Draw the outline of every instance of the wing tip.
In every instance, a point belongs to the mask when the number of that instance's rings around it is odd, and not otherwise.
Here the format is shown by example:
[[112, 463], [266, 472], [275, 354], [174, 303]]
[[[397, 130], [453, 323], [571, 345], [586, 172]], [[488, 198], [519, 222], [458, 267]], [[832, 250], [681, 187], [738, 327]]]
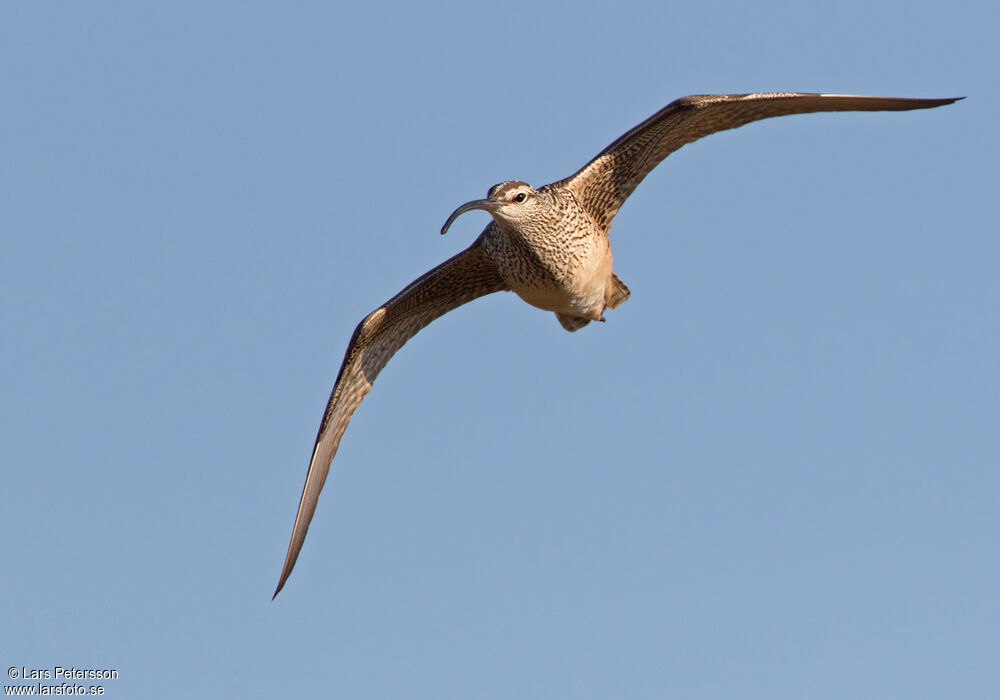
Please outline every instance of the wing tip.
[[294, 560], [290, 563], [286, 557], [286, 561], [284, 565], [276, 588], [272, 596], [272, 602], [281, 591], [289, 578], [292, 568], [294, 565]]
[[[856, 98], [876, 100], [887, 100], [896, 102], [901, 105], [909, 103], [916, 108], [930, 108], [954, 103], [967, 98], [963, 96], [944, 98], [922, 98], [900, 97], [883, 97], [864, 95], [832, 93], [813, 93], [817, 96], [827, 98]], [[790, 96], [803, 95], [807, 95], [810, 93], [791, 93]]]

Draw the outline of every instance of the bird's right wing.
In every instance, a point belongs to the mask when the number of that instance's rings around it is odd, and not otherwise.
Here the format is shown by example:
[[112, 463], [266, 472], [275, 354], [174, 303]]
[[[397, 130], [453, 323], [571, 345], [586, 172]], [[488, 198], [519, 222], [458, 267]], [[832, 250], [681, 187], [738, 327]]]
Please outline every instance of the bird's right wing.
[[553, 185], [570, 187], [598, 225], [607, 231], [622, 204], [646, 175], [668, 155], [685, 145], [713, 133], [742, 126], [751, 122], [768, 118], [803, 113], [842, 111], [868, 111], [925, 109], [951, 103], [961, 98], [919, 99], [809, 93], [758, 93], [729, 95], [691, 95], [674, 101], [617, 139], [574, 175]]
[[481, 296], [508, 289], [481, 245], [481, 237], [467, 249], [420, 277], [383, 305], [365, 317], [357, 327], [348, 346], [339, 374], [321, 422], [307, 474], [284, 565], [275, 595], [281, 590], [291, 572], [303, 543], [333, 458], [353, 413], [372, 386], [373, 381], [391, 357], [418, 331], [443, 314]]

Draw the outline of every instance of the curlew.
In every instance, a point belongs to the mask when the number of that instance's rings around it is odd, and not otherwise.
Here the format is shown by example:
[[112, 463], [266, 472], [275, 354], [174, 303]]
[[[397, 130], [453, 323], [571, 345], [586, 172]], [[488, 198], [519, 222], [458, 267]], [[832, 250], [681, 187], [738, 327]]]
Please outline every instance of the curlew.
[[554, 313], [565, 330], [576, 331], [628, 300], [629, 289], [612, 271], [613, 258], [608, 234], [616, 213], [643, 178], [670, 153], [704, 136], [766, 118], [803, 113], [839, 111], [898, 111], [938, 107], [960, 99], [915, 99], [800, 93], [762, 93], [739, 95], [696, 95], [678, 99], [621, 136], [572, 176], [536, 189], [522, 181], [506, 181], [490, 188], [487, 197], [458, 206], [440, 230], [443, 235], [458, 216], [473, 209], [485, 210], [493, 218], [470, 247], [418, 278], [360, 322], [353, 333], [317, 435], [276, 596], [286, 582], [300, 552], [322, 488], [343, 435], [354, 412], [389, 359], [419, 330], [445, 313], [479, 297], [499, 291], [512, 291], [531, 305]]

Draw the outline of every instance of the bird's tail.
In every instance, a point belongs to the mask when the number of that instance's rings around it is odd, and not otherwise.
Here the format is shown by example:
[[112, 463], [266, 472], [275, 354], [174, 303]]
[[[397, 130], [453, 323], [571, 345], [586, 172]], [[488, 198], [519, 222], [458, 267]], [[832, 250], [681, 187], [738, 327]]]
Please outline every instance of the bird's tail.
[[582, 328], [590, 323], [590, 320], [585, 318], [556, 312], [555, 314], [558, 320], [565, 330], [572, 332], [574, 332]]

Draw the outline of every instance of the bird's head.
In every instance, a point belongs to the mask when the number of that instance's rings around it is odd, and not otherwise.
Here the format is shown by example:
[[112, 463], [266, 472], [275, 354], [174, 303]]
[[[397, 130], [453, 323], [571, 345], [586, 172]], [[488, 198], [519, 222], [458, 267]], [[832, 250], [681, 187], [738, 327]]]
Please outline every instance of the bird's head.
[[442, 228], [441, 233], [445, 234], [457, 217], [466, 212], [475, 209], [481, 209], [490, 213], [499, 225], [516, 225], [521, 221], [529, 219], [537, 207], [541, 205], [539, 194], [533, 187], [521, 181], [507, 181], [493, 186], [489, 190], [485, 199], [474, 200], [461, 205], [451, 214]]

